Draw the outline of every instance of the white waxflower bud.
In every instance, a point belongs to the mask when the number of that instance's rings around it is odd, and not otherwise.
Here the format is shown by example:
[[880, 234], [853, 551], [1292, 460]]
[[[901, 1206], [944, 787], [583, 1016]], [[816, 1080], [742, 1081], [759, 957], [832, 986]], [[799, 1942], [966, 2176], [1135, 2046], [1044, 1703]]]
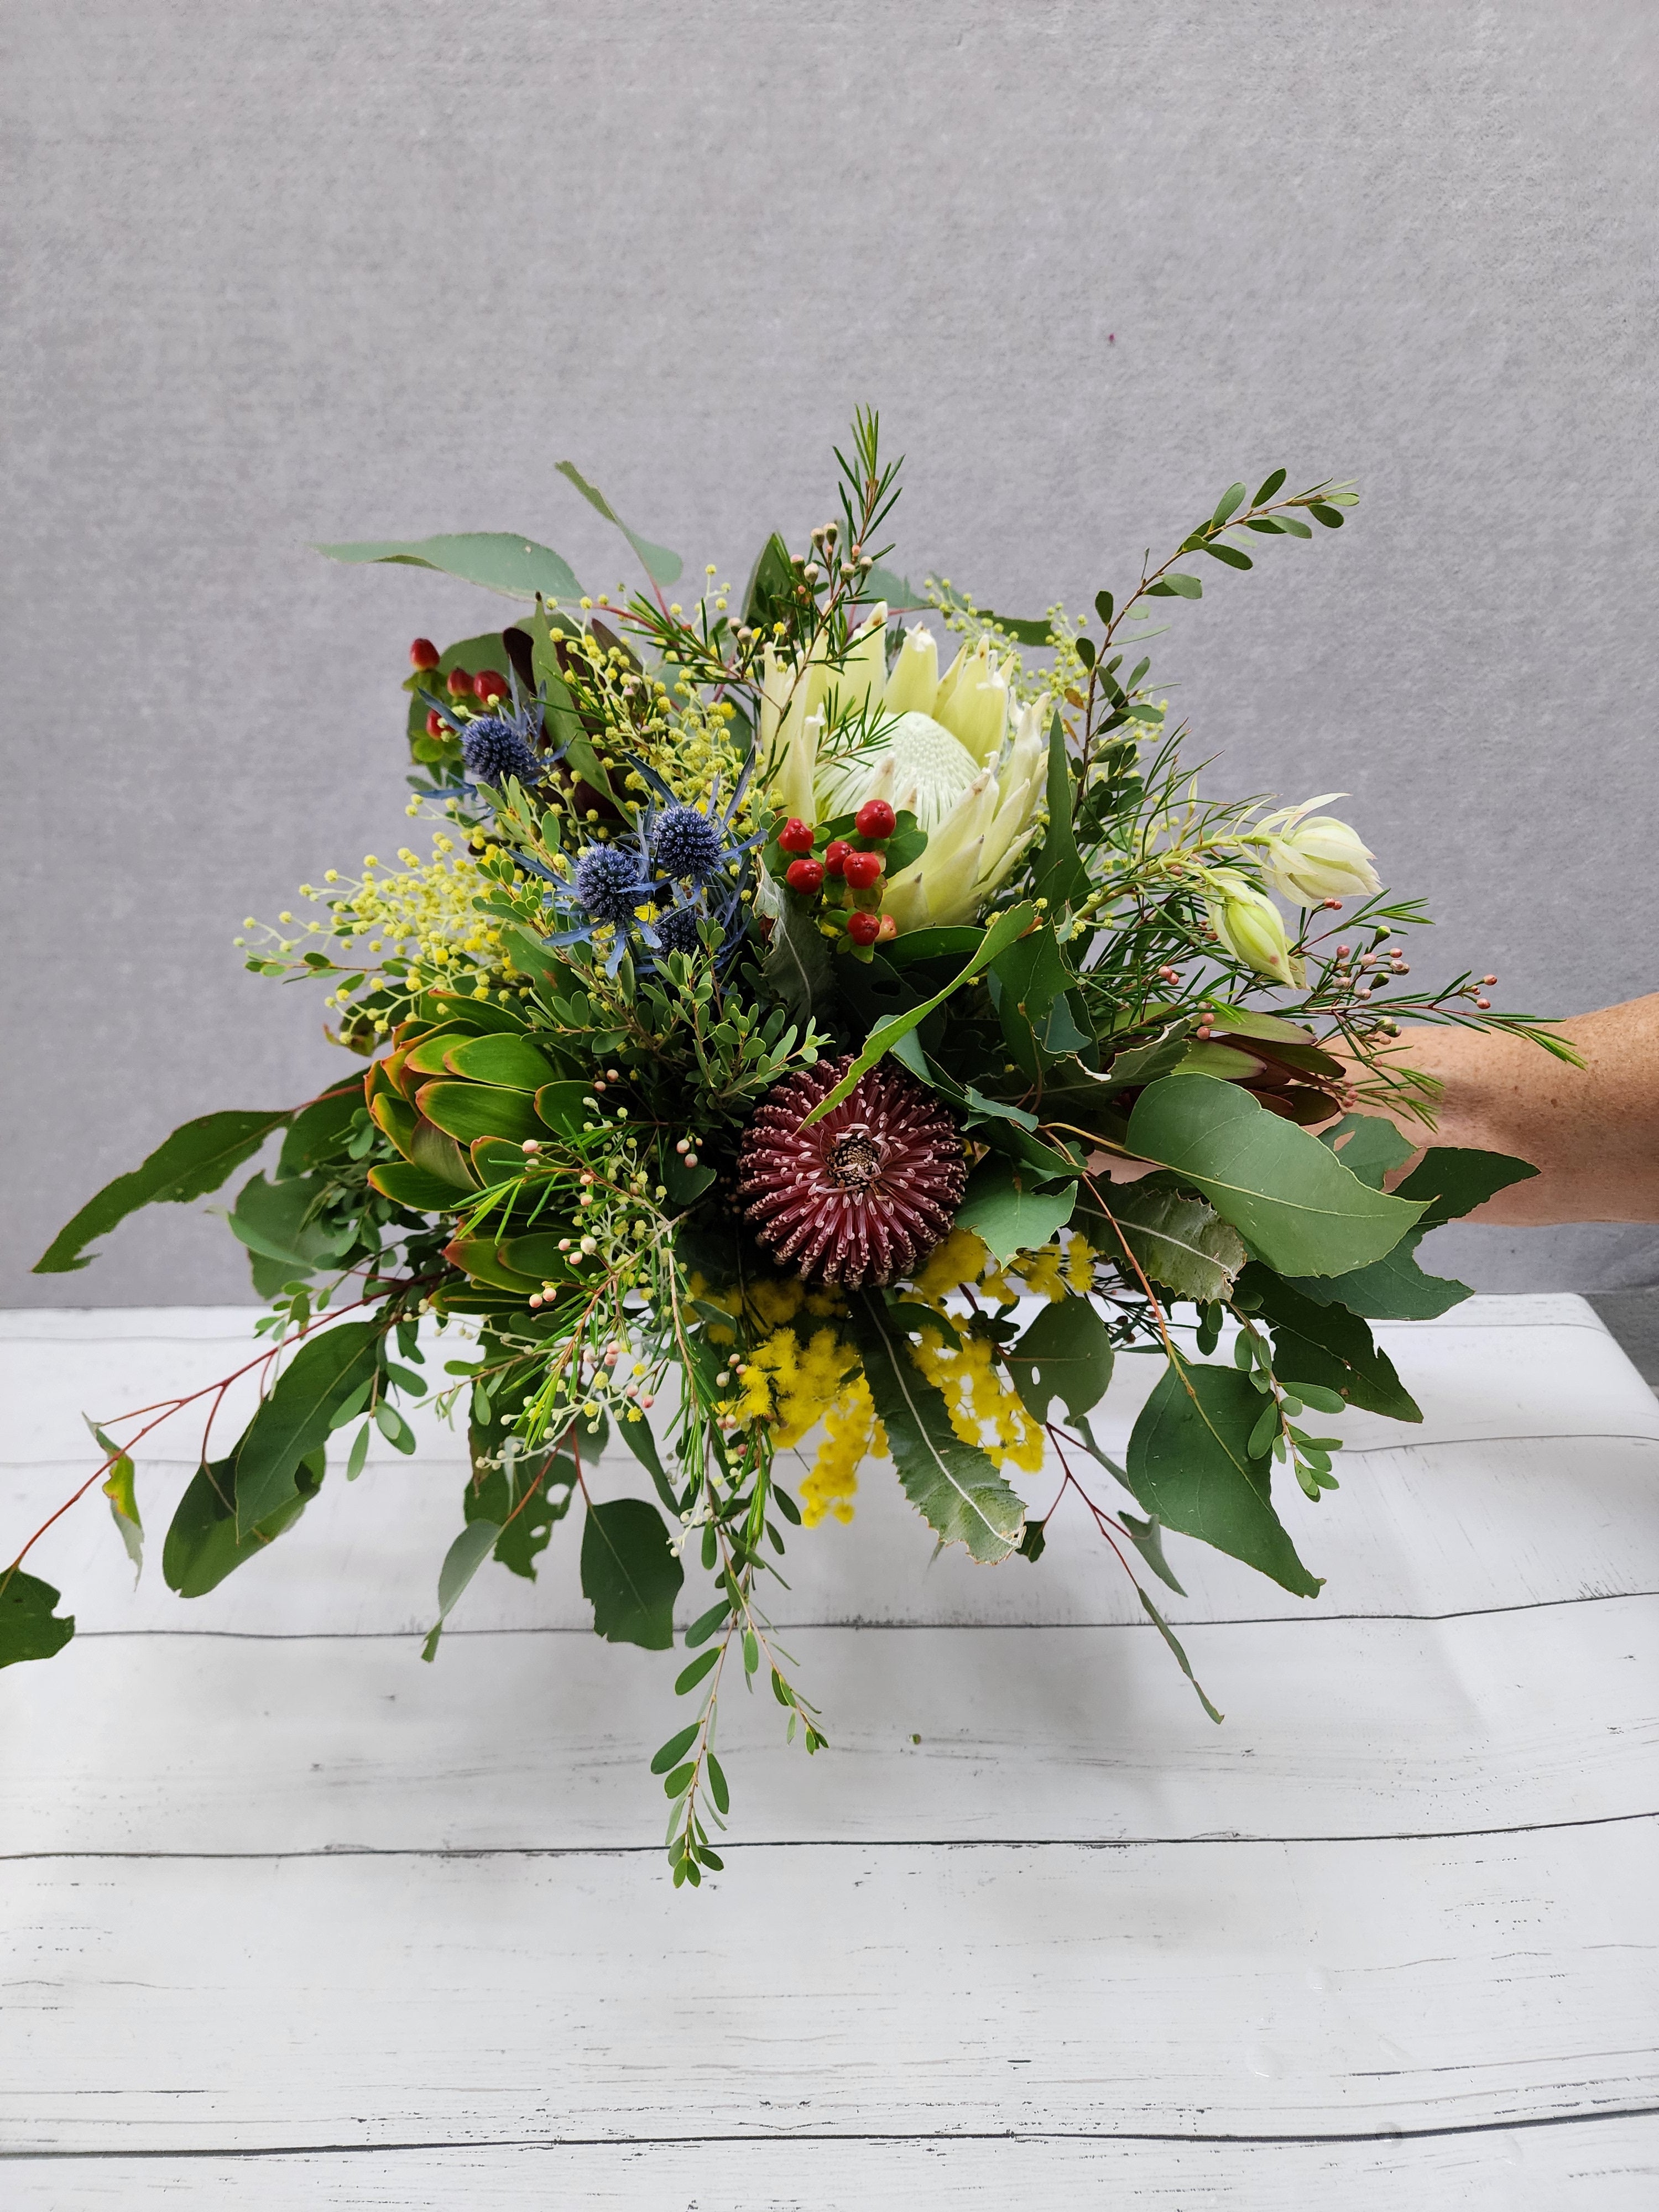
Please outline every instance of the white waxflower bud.
[[1237, 957], [1261, 974], [1288, 985], [1297, 981], [1283, 919], [1267, 896], [1231, 869], [1209, 870], [1205, 878], [1211, 920], [1222, 943]]
[[1373, 856], [1352, 828], [1335, 817], [1314, 814], [1313, 810], [1343, 794], [1333, 793], [1308, 801], [1301, 807], [1265, 817], [1257, 827], [1268, 837], [1261, 864], [1274, 890], [1308, 907], [1325, 898], [1376, 895], [1382, 887], [1371, 864]]

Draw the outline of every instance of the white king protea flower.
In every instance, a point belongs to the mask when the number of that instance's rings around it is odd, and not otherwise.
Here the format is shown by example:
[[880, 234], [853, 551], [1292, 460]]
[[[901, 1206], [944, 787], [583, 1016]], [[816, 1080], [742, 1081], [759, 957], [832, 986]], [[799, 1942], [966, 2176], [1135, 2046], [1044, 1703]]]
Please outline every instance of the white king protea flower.
[[1314, 814], [1314, 810], [1346, 793], [1322, 794], [1297, 807], [1262, 817], [1255, 830], [1263, 841], [1261, 865], [1273, 889], [1303, 906], [1314, 906], [1324, 899], [1377, 894], [1382, 888], [1371, 864], [1374, 857], [1352, 827], [1334, 817]]
[[[881, 604], [861, 628], [840, 668], [827, 667], [817, 651], [805, 670], [766, 653], [760, 733], [762, 758], [773, 760], [773, 796], [786, 812], [810, 823], [855, 811], [872, 798], [913, 813], [930, 840], [926, 853], [885, 884], [883, 907], [902, 931], [970, 921], [1012, 870], [1030, 839], [1045, 781], [1048, 703], [1040, 700], [1020, 711], [1010, 732], [1009, 659], [998, 665], [987, 640], [963, 648], [941, 679], [935, 637], [923, 624], [911, 629], [890, 675], [884, 661], [885, 605]], [[879, 731], [869, 743], [832, 750], [823, 745], [825, 732], [866, 714]]]

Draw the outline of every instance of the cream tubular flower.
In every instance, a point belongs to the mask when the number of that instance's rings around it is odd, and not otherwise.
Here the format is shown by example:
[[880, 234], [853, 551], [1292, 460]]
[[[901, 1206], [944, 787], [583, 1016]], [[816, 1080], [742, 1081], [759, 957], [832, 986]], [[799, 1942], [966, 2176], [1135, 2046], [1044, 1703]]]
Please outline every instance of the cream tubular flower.
[[1374, 857], [1352, 827], [1334, 817], [1314, 814], [1313, 810], [1346, 794], [1332, 793], [1263, 818], [1256, 827], [1265, 841], [1261, 864], [1273, 888], [1283, 896], [1307, 907], [1328, 898], [1377, 895], [1382, 887], [1371, 864]]
[[1204, 883], [1211, 921], [1223, 944], [1237, 957], [1264, 975], [1288, 986], [1298, 981], [1283, 919], [1267, 895], [1232, 869], [1218, 868], [1205, 872]]

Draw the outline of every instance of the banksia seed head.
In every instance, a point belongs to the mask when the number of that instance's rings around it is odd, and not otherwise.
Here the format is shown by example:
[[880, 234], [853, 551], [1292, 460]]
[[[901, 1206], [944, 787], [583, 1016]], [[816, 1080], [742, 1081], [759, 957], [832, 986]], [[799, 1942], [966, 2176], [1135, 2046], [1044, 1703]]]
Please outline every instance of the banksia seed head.
[[774, 1259], [795, 1267], [803, 1277], [858, 1286], [884, 1284], [913, 1271], [947, 1236], [968, 1180], [963, 1146], [957, 1125], [935, 1096], [890, 1061], [866, 1073], [848, 1098], [816, 1125], [802, 1127], [803, 1118], [839, 1081], [851, 1062], [844, 1056], [788, 1076], [766, 1096], [748, 1126], [739, 1151], [738, 1193], [740, 1210]]

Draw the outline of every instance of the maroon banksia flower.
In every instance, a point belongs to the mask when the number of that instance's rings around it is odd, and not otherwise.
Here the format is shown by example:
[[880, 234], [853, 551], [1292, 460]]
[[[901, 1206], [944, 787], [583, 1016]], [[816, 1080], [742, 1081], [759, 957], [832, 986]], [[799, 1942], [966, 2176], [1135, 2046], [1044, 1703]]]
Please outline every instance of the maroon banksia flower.
[[770, 1255], [805, 1276], [856, 1288], [866, 1283], [882, 1285], [911, 1271], [947, 1237], [968, 1179], [963, 1139], [956, 1122], [933, 1094], [889, 1062], [864, 1074], [850, 1095], [819, 1122], [803, 1128], [805, 1115], [835, 1087], [851, 1063], [845, 1055], [788, 1076], [767, 1094], [749, 1124], [739, 1152], [738, 1193], [740, 1210]]

